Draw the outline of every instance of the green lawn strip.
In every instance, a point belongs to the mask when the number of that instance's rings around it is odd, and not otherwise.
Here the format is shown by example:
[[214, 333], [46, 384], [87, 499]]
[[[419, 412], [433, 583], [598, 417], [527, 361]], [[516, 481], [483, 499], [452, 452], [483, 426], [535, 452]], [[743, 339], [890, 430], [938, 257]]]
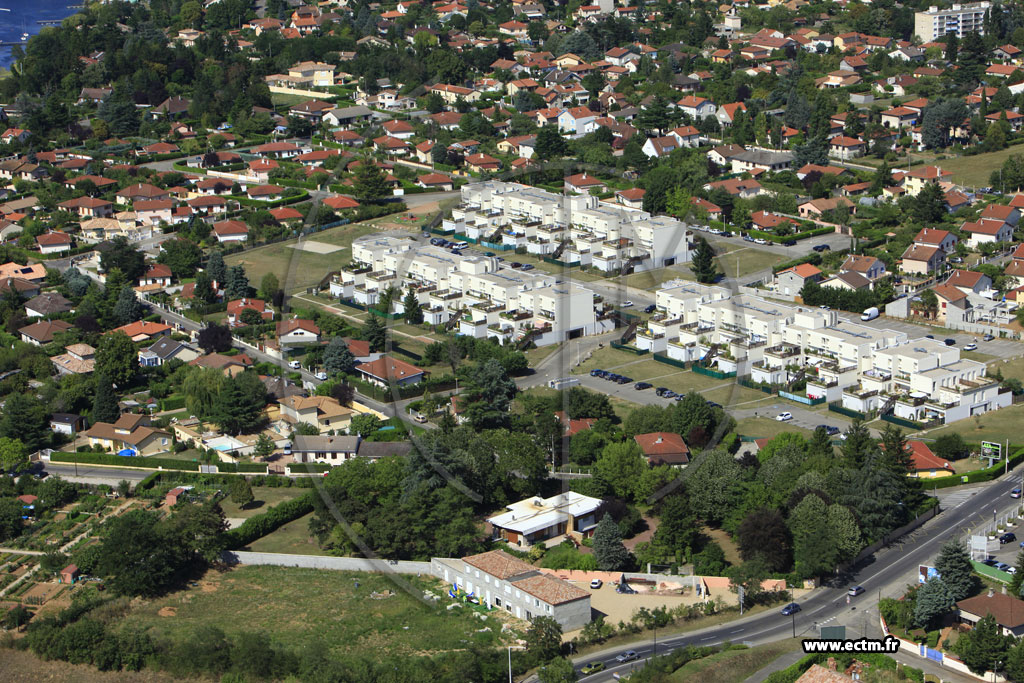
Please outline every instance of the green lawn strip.
[[691, 661], [671, 674], [666, 680], [673, 683], [698, 680], [702, 683], [737, 683], [745, 680], [782, 655], [800, 649], [802, 640], [798, 639], [789, 639], [747, 649], [735, 649], [721, 652], [706, 658]]
[[244, 549], [258, 552], [316, 555], [327, 555], [328, 553], [321, 549], [309, 532], [308, 525], [313, 513], [304, 516], [283, 525], [269, 534], [255, 541]]
[[252, 488], [254, 501], [243, 509], [236, 503], [232, 501], [229, 496], [221, 500], [220, 504], [226, 518], [245, 518], [264, 513], [270, 508], [282, 502], [299, 496], [305, 493], [307, 489], [292, 487], [273, 487], [261, 486]]
[[786, 432], [795, 432], [806, 438], [811, 435], [811, 431], [787, 422], [780, 422], [768, 417], [756, 417], [752, 418], [744, 418], [737, 420], [737, 432], [742, 435], [760, 438], [773, 438], [779, 434]]
[[1005, 443], [1008, 438], [1011, 443], [1019, 442], [1021, 433], [1021, 425], [1024, 421], [1024, 404], [1017, 404], [1002, 409], [958, 421], [952, 424], [916, 434], [930, 441], [945, 434], [958, 433], [969, 443], [978, 442], [982, 440]]
[[[124, 629], [143, 628], [155, 638], [175, 641], [189, 637], [201, 626], [217, 627], [230, 637], [244, 631], [263, 631], [280, 644], [292, 648], [321, 641], [336, 655], [359, 651], [365, 654], [428, 654], [465, 648], [468, 643], [490, 646], [498, 645], [500, 627], [496, 621], [481, 622], [464, 609], [445, 611], [443, 599], [436, 608], [424, 605], [418, 598], [425, 589], [441, 595], [445, 587], [432, 578], [409, 576], [403, 580], [413, 586], [413, 596], [383, 574], [266, 566], [242, 566], [224, 574], [209, 574], [201, 586], [135, 605], [121, 623]], [[482, 624], [493, 625], [492, 631], [476, 632]], [[244, 619], [240, 619], [239, 607], [244, 605]]]

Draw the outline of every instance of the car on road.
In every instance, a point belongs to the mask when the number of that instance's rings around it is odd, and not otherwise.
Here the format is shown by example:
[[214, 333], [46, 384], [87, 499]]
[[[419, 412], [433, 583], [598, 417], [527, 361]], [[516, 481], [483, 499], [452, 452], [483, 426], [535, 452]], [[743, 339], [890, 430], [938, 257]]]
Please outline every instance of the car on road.
[[326, 373], [322, 371], [315, 373], [316, 380], [325, 381], [329, 378], [328, 377]]
[[943, 343], [947, 346], [955, 346], [956, 342], [956, 340], [952, 338], [946, 338]]
[[290, 369], [301, 369], [301, 363], [297, 360], [293, 360], [288, 363]]
[[1019, 487], [1013, 489], [1010, 493], [1010, 497], [1013, 498], [1018, 499], [1022, 497], [1022, 489]]
[[752, 236], [745, 234], [744, 234], [742, 238], [745, 241], [750, 242], [754, 242], [755, 240]]
[[654, 304], [650, 304], [643, 309], [644, 313], [648, 314], [653, 313], [656, 309], [656, 305]]
[[602, 580], [600, 579], [593, 579], [590, 584], [590, 588], [593, 589], [600, 589], [603, 584]]
[[792, 420], [793, 417], [791, 413], [787, 411], [788, 412], [783, 412], [777, 415], [775, 418], [776, 421], [787, 421]]
[[964, 351], [973, 351], [977, 349], [977, 344], [972, 342], [965, 345], [963, 348]]
[[521, 267], [523, 271], [528, 271], [534, 269], [535, 266], [532, 264], [525, 264]]
[[653, 385], [647, 382], [638, 382], [634, 385], [634, 389], [639, 390], [645, 390], [651, 388]]
[[632, 301], [628, 300], [623, 302], [622, 301], [621, 307], [626, 308], [632, 307], [634, 305]]
[[813, 251], [820, 253], [827, 251], [830, 251], [830, 246], [826, 244], [820, 244], [822, 245], [817, 245], [813, 247]]
[[983, 337], [983, 341], [988, 342], [988, 341], [992, 341], [995, 337], [993, 335], [989, 334], [985, 334]]
[[609, 381], [617, 381], [620, 377], [621, 376], [615, 373], [608, 373], [604, 375], [604, 379], [608, 380]]
[[633, 661], [638, 659], [638, 653], [633, 650], [629, 650], [615, 657], [617, 662], [622, 663]]
[[767, 240], [763, 238], [755, 238], [754, 241], [756, 244], [763, 245], [767, 245], [771, 243]]
[[830, 436], [838, 435], [840, 433], [840, 429], [836, 427], [822, 424], [816, 427], [825, 430], [826, 434]]
[[589, 675], [597, 673], [603, 671], [605, 668], [605, 664], [599, 661], [595, 661], [589, 663], [585, 665], [580, 669], [580, 673], [584, 675]]
[[849, 589], [847, 594], [852, 597], [858, 596], [866, 591], [861, 585], [857, 585], [850, 588]]
[[797, 244], [795, 240], [786, 240], [782, 242], [782, 245], [786, 247], [792, 247], [797, 245], [795, 244]]
[[590, 376], [595, 377], [601, 377], [604, 371], [600, 369], [594, 369], [590, 370]]
[[999, 537], [999, 541], [1000, 545], [1015, 542], [1017, 541], [1016, 535], [1012, 532], [1007, 532]]
[[801, 611], [802, 610], [801, 606], [797, 603], [791, 602], [784, 607], [781, 612], [782, 615], [789, 616]]

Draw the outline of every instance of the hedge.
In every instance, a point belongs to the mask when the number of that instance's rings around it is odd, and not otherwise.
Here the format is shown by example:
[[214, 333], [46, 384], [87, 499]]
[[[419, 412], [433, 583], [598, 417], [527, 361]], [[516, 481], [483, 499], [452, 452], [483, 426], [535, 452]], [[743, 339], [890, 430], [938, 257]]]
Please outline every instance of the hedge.
[[295, 462], [289, 465], [289, 470], [293, 473], [314, 473], [321, 474], [330, 471], [334, 466], [329, 464], [312, 462], [306, 463], [299, 463]]
[[103, 465], [146, 468], [153, 469], [161, 468], [174, 470], [191, 471], [198, 471], [198, 463], [168, 458], [148, 457], [127, 457], [106, 453], [78, 453], [56, 452], [51, 454], [50, 458], [52, 462], [58, 462]]
[[186, 403], [185, 398], [182, 394], [178, 396], [172, 396], [159, 400], [160, 410], [165, 411], [181, 410], [185, 408]]
[[801, 240], [820, 235], [827, 234], [831, 234], [835, 232], [834, 227], [823, 227], [787, 235], [781, 236], [768, 232], [752, 228], [746, 231], [749, 235], [766, 239], [776, 243], [783, 243], [790, 240]]
[[268, 534], [287, 523], [312, 512], [314, 508], [313, 501], [314, 491], [309, 491], [304, 495], [288, 501], [283, 502], [271, 508], [265, 513], [251, 517], [240, 526], [228, 531], [224, 534], [227, 550], [239, 549]]
[[280, 199], [272, 200], [262, 200], [252, 199], [244, 195], [228, 195], [228, 198], [237, 201], [243, 206], [266, 208], [273, 208], [290, 204], [298, 203], [308, 199], [309, 195], [308, 191], [303, 189], [299, 195], [284, 197]]
[[[933, 480], [929, 482], [922, 480], [923, 488], [946, 488], [966, 484], [991, 481], [1000, 477], [1008, 467], [1002, 460], [991, 467], [970, 472], [964, 475], [956, 475]], [[1011, 470], [1019, 464], [1024, 461], [1024, 448], [1019, 448], [1010, 458], [1008, 466]]]

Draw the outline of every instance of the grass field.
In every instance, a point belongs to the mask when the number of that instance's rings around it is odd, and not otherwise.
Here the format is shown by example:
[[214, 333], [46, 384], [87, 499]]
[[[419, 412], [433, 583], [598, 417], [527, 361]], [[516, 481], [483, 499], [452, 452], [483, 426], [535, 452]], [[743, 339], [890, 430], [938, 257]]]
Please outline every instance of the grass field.
[[307, 489], [292, 487], [287, 488], [279, 487], [253, 487], [254, 501], [244, 508], [240, 508], [237, 503], [231, 501], [230, 496], [221, 500], [220, 504], [226, 518], [246, 518], [266, 512], [268, 508], [306, 493]]
[[779, 434], [786, 432], [795, 432], [806, 438], [812, 435], [808, 430], [793, 424], [785, 422], [780, 422], [770, 418], [754, 417], [756, 418], [743, 418], [737, 421], [738, 434], [760, 438], [773, 438]]
[[721, 652], [706, 658], [690, 662], [674, 672], [666, 680], [674, 683], [679, 682], [699, 680], [703, 683], [740, 683], [782, 655], [800, 649], [801, 639], [789, 639], [748, 649], [735, 649]]
[[324, 231], [306, 238], [311, 241], [322, 242], [342, 246], [340, 250], [325, 255], [293, 248], [298, 240], [289, 240], [230, 255], [225, 258], [227, 266], [244, 265], [251, 285], [258, 288], [264, 275], [271, 272], [277, 276], [282, 288], [291, 293], [316, 284], [329, 272], [351, 261], [351, 243], [356, 238], [374, 231], [374, 226], [366, 224], [353, 224]]
[[[371, 654], [427, 655], [467, 647], [467, 643], [497, 644], [500, 627], [493, 619], [486, 622], [493, 630], [477, 633], [482, 624], [465, 609], [446, 612], [444, 607], [427, 606], [418, 599], [425, 589], [440, 595], [443, 588], [436, 580], [411, 576], [403, 578], [412, 586], [413, 596], [385, 575], [359, 572], [325, 571], [290, 567], [244, 566], [225, 573], [208, 572], [200, 586], [135, 606], [122, 622], [124, 628], [145, 628], [157, 639], [182, 639], [201, 626], [215, 626], [230, 636], [241, 631], [263, 631], [290, 649], [319, 640], [336, 654], [358, 651]], [[381, 600], [370, 596], [391, 593]], [[244, 609], [244, 618], [240, 619], [240, 609]]]
[[1024, 404], [1018, 404], [979, 416], [961, 420], [949, 425], [919, 434], [930, 440], [949, 433], [959, 433], [967, 442], [977, 442], [983, 439], [989, 441], [1004, 442], [1008, 439], [1011, 444], [1024, 442], [1021, 426], [1024, 421]]
[[729, 534], [729, 533], [721, 529], [710, 528], [705, 526], [699, 530], [704, 534], [720, 545], [728, 562], [733, 565], [738, 565], [742, 563], [738, 547]]
[[1024, 154], [1024, 147], [1012, 146], [1002, 150], [978, 155], [949, 158], [936, 162], [942, 169], [953, 173], [953, 181], [963, 185], [979, 187], [989, 185], [992, 172], [998, 170], [1010, 156]]
[[747, 247], [740, 247], [727, 254], [716, 256], [716, 262], [719, 269], [723, 270], [727, 277], [741, 277], [766, 269], [783, 260], [785, 258], [775, 253]]
[[311, 537], [308, 528], [309, 521], [314, 513], [310, 513], [284, 525], [267, 535], [250, 544], [246, 549], [257, 552], [280, 553], [315, 555], [327, 555]]

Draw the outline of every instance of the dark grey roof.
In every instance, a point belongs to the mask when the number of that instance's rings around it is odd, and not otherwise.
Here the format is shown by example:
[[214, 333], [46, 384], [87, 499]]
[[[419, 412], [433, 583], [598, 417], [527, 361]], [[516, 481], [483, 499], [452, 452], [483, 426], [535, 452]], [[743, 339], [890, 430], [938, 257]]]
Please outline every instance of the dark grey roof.
[[373, 442], [363, 441], [359, 446], [357, 454], [360, 457], [364, 457], [372, 459], [391, 456], [408, 456], [412, 448], [411, 442], [404, 441], [382, 442]]
[[71, 311], [73, 308], [73, 304], [59, 293], [53, 292], [45, 292], [29, 300], [24, 306], [28, 309], [38, 312], [43, 315], [49, 315]]
[[162, 337], [145, 350], [164, 360], [170, 359], [183, 348], [188, 346], [182, 342], [174, 340], [168, 337]]
[[359, 448], [360, 436], [320, 436], [294, 435], [292, 447], [293, 452], [337, 452], [356, 453]]

